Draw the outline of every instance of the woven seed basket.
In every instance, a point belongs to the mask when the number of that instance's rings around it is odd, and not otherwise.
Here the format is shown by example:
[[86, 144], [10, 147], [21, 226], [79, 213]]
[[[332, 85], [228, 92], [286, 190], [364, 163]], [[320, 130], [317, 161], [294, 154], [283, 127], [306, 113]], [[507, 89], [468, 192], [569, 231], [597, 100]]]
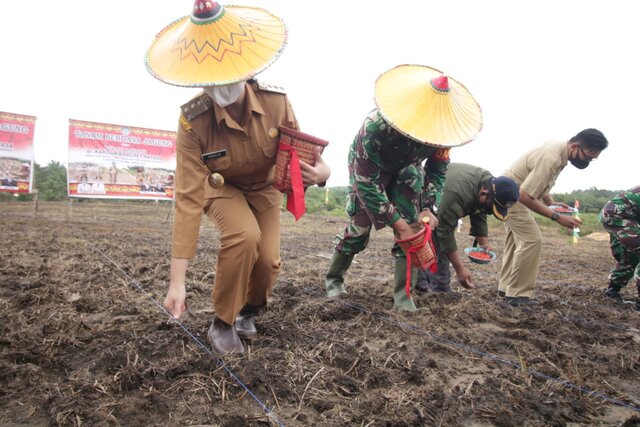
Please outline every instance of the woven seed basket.
[[[279, 143], [291, 146], [295, 149], [301, 161], [315, 166], [316, 158], [316, 150], [319, 146], [322, 152], [329, 142], [302, 132], [282, 126], [279, 129]], [[292, 191], [291, 183], [290, 170], [291, 152], [282, 150], [279, 145], [275, 166], [275, 177], [274, 186], [280, 191], [284, 193]]]
[[427, 270], [432, 265], [436, 263], [437, 259], [432, 240], [430, 238], [431, 230], [427, 227], [423, 227], [421, 230], [409, 238], [402, 240], [396, 240], [405, 253], [411, 257], [411, 264], [423, 270]]

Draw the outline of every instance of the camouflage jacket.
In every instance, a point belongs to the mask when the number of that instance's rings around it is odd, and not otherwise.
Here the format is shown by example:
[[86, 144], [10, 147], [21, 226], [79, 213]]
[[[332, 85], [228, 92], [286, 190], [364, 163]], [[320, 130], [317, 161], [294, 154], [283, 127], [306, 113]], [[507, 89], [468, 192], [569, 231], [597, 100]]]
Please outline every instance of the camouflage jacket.
[[625, 227], [629, 221], [636, 222], [640, 222], [640, 185], [623, 192], [622, 192], [610, 200], [602, 209], [599, 216], [600, 222], [607, 225], [617, 227]]
[[[364, 206], [376, 230], [400, 220], [400, 215], [389, 199], [385, 190], [389, 184], [402, 185], [417, 193], [419, 209], [423, 210], [439, 203], [442, 193], [449, 160], [449, 149], [430, 146], [416, 142], [401, 134], [390, 126], [376, 109], [368, 115], [350, 148], [348, 160], [349, 164], [350, 186]], [[421, 165], [426, 158], [426, 164]]]

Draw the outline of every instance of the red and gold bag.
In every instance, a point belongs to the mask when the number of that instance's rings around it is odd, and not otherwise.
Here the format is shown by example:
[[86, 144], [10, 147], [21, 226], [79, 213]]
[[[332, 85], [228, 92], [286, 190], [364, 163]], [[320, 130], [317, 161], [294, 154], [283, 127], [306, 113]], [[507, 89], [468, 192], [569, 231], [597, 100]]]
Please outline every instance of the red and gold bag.
[[287, 194], [287, 208], [298, 220], [306, 210], [304, 199], [304, 187], [302, 181], [300, 166], [301, 161], [314, 166], [316, 162], [316, 153], [319, 146], [321, 153], [329, 142], [302, 132], [282, 126], [279, 129], [279, 143], [275, 166], [275, 175], [274, 186], [280, 191]]
[[407, 265], [406, 284], [405, 288], [407, 296], [410, 297], [411, 269], [411, 265], [415, 266], [424, 271], [428, 269], [432, 272], [437, 272], [437, 258], [432, 236], [432, 231], [429, 225], [425, 223], [423, 227], [414, 235], [406, 239], [396, 241], [406, 254], [407, 260]]
[[322, 152], [329, 142], [302, 132], [282, 126], [279, 129], [279, 145], [276, 160], [275, 179], [274, 186], [281, 192], [286, 193], [292, 191], [290, 164], [293, 152], [297, 153], [299, 160], [311, 165], [315, 165], [316, 159], [316, 150], [319, 146]]

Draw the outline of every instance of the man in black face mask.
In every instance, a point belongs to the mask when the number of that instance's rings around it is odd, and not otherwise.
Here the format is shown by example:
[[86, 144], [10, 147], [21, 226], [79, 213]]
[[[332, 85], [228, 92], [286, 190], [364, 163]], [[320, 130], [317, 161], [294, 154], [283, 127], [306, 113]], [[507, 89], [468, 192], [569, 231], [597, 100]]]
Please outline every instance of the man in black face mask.
[[514, 306], [533, 305], [538, 303], [531, 298], [535, 287], [542, 243], [542, 236], [540, 230], [532, 216], [531, 211], [550, 218], [566, 228], [572, 229], [580, 225], [579, 219], [569, 216], [561, 216], [548, 207], [553, 205], [568, 206], [554, 201], [549, 193], [560, 173], [568, 162], [580, 169], [586, 168], [608, 145], [608, 141], [598, 129], [585, 129], [568, 141], [550, 142], [530, 151], [518, 159], [505, 173], [520, 185], [520, 200], [511, 209], [509, 219], [504, 223], [507, 232], [499, 285], [499, 295], [505, 298], [508, 303]]
[[461, 285], [468, 289], [475, 288], [470, 272], [464, 265], [458, 251], [455, 236], [458, 219], [470, 215], [470, 235], [475, 237], [480, 247], [491, 251], [491, 246], [488, 239], [487, 215], [492, 214], [501, 221], [506, 220], [510, 207], [519, 200], [518, 186], [513, 179], [504, 176], [496, 178], [487, 170], [472, 165], [459, 163], [449, 163], [442, 198], [437, 213], [438, 225], [434, 233], [434, 242], [438, 259], [438, 269], [437, 273], [421, 272], [415, 289], [425, 291], [430, 290], [436, 292], [450, 292], [450, 262]]

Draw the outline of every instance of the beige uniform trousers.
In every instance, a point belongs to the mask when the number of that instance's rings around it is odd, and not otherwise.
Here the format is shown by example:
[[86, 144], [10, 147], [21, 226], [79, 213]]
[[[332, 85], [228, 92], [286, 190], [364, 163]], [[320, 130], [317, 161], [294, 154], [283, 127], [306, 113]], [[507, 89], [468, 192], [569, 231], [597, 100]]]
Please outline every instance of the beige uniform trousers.
[[220, 233], [220, 245], [212, 299], [216, 316], [228, 324], [233, 324], [237, 315], [245, 304], [256, 306], [265, 305], [281, 267], [280, 250], [280, 203], [259, 212], [249, 204], [242, 191], [238, 190], [229, 197], [216, 198], [207, 211], [208, 216], [216, 225]]
[[508, 217], [504, 224], [507, 233], [499, 282], [499, 290], [503, 292], [509, 297], [531, 297], [534, 289], [537, 276], [542, 243], [542, 236], [530, 210], [519, 202], [509, 209]]

